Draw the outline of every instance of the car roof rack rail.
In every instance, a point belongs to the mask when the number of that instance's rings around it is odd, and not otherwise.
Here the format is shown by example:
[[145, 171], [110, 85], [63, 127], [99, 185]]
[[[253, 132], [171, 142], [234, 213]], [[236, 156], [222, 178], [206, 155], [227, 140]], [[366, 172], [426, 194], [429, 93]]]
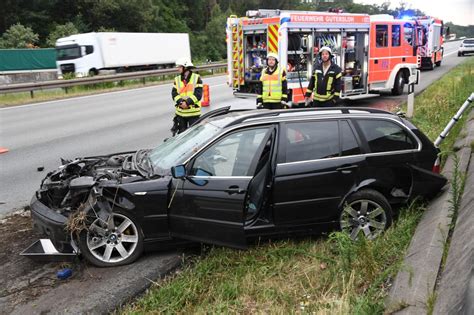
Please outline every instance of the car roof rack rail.
[[253, 111], [251, 115], [245, 115], [233, 121], [230, 125], [234, 125], [245, 121], [251, 119], [268, 117], [277, 116], [284, 114], [304, 113], [305, 112], [309, 113], [322, 112], [328, 112], [332, 113], [335, 111], [340, 111], [341, 114], [354, 114], [361, 113], [382, 114], [395, 115], [394, 113], [379, 109], [363, 107], [330, 107], [326, 108], [300, 108], [288, 110], [289, 109], [275, 110], [260, 110], [257, 112]]

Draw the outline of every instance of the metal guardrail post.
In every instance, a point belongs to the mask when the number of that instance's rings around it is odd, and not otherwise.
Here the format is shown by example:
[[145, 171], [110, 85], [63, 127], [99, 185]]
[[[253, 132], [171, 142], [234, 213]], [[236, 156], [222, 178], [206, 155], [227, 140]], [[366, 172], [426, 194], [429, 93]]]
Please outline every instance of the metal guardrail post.
[[474, 91], [467, 99], [463, 104], [458, 111], [452, 118], [445, 128], [438, 137], [433, 144], [437, 147], [439, 147], [439, 146], [449, 133], [452, 128], [459, 120], [464, 112], [474, 100]]

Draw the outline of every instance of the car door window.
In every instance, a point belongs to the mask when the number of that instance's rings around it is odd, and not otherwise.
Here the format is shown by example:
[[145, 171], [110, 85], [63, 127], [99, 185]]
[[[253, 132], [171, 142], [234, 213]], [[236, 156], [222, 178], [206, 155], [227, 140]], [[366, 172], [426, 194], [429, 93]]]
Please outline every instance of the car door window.
[[341, 139], [341, 147], [342, 145], [341, 155], [344, 156], [356, 155], [361, 153], [361, 150], [354, 134], [348, 122], [346, 121], [340, 121]]
[[384, 120], [358, 120], [358, 123], [368, 143], [371, 152], [380, 152], [395, 151], [415, 149], [417, 146], [416, 142], [410, 134], [403, 128], [396, 123]]
[[254, 157], [265, 138], [268, 128], [261, 128], [257, 129], [252, 129], [235, 132], [226, 136], [206, 149], [195, 160], [191, 171], [191, 175], [200, 176], [253, 176], [256, 166]]
[[286, 125], [286, 155], [286, 163], [327, 158], [339, 156], [339, 140], [338, 121], [318, 121], [314, 122], [290, 123]]

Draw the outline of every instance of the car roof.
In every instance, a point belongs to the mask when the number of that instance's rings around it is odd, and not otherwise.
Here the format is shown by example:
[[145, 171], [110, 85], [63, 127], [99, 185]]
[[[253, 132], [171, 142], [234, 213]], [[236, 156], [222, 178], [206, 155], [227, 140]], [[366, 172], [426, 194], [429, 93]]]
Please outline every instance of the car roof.
[[244, 123], [259, 122], [270, 122], [313, 118], [337, 118], [361, 116], [375, 118], [392, 118], [400, 119], [397, 115], [387, 111], [372, 108], [354, 107], [313, 108], [273, 110], [262, 109], [254, 110], [233, 110], [229, 107], [225, 107], [206, 113], [199, 121], [211, 122], [219, 127], [224, 128]]

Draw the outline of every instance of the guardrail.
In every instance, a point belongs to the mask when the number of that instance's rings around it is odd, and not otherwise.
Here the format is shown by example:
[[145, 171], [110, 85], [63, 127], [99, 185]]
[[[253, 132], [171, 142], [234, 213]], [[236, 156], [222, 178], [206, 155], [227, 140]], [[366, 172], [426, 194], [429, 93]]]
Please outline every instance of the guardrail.
[[[109, 75], [97, 75], [99, 76], [81, 78], [66, 80], [59, 80], [28, 83], [13, 84], [0, 86], [0, 93], [10, 93], [25, 92], [29, 91], [32, 98], [34, 97], [34, 91], [58, 88], [64, 88], [66, 92], [69, 87], [109, 82], [114, 82], [128, 80], [142, 79], [144, 85], [146, 82], [146, 78], [163, 76], [176, 74], [178, 73], [176, 68], [170, 69], [151, 70], [136, 72], [124, 73]], [[214, 63], [196, 67], [196, 72], [207, 71], [211, 71], [214, 75], [214, 71], [227, 68], [227, 63]]]

